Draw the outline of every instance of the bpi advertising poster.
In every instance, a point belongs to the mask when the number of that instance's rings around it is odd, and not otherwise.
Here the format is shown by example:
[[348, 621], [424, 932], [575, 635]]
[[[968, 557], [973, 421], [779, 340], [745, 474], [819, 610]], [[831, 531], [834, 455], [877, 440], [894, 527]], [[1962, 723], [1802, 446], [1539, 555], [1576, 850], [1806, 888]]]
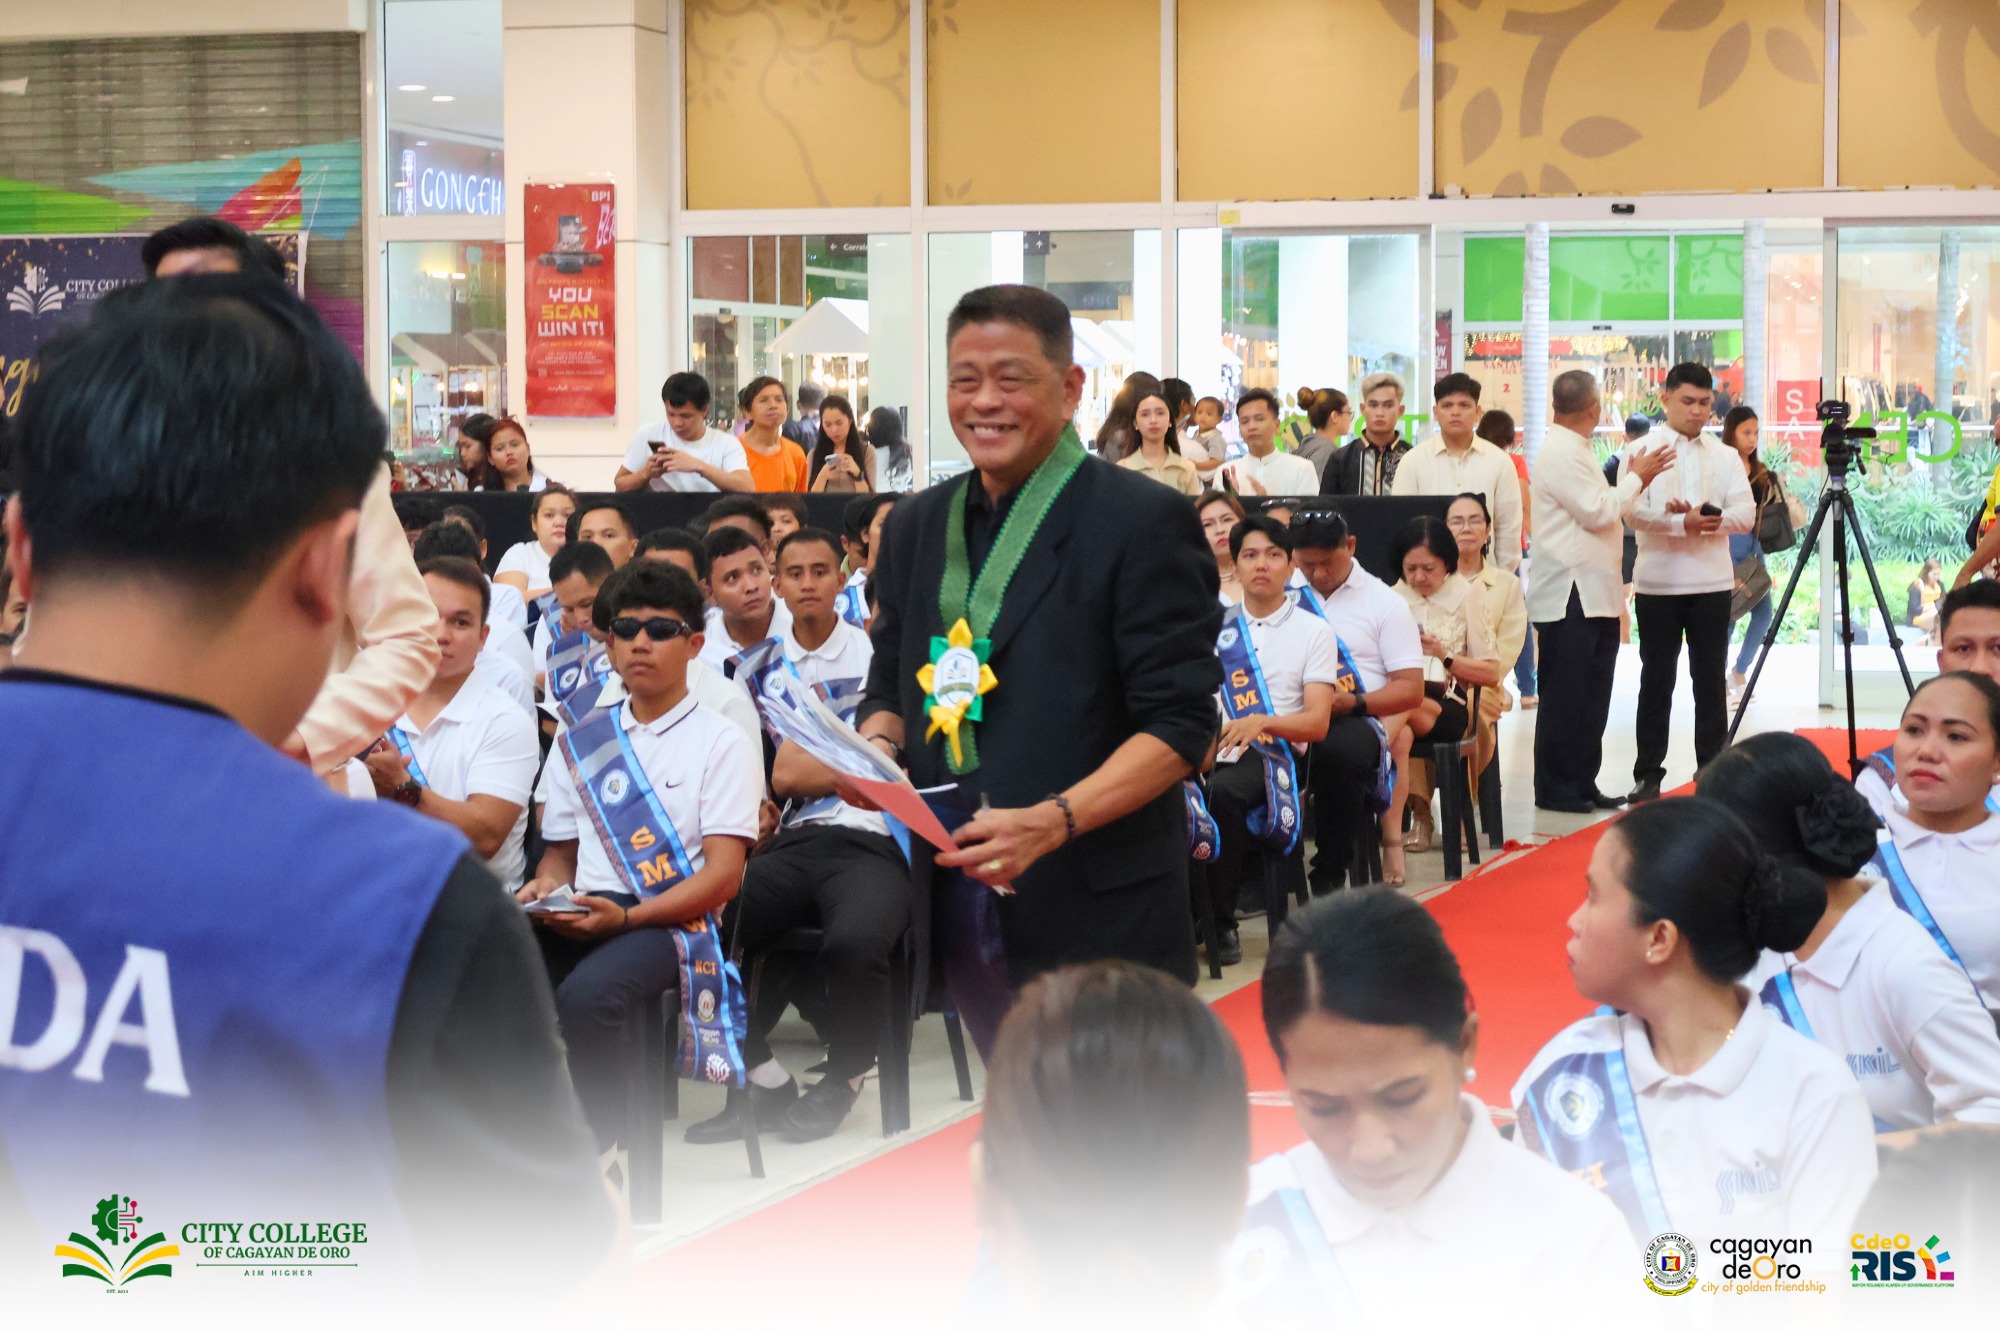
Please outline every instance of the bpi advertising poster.
[[609, 184], [529, 184], [524, 187], [526, 274], [526, 410], [530, 417], [602, 418], [616, 416], [615, 325], [615, 188]]
[[[141, 254], [145, 235], [72, 235], [68, 236], [0, 238], [0, 415], [11, 417], [16, 413], [37, 349], [69, 323], [86, 318], [91, 307], [107, 293], [145, 279]], [[294, 285], [302, 291], [305, 234], [300, 232], [260, 233], [260, 237], [278, 249]]]

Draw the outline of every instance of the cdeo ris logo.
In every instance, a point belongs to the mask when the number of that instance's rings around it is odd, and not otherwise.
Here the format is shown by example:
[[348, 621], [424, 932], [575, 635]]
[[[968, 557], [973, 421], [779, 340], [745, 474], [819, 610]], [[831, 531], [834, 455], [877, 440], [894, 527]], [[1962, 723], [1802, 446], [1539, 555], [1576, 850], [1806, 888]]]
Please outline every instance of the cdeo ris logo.
[[[149, 1276], [172, 1277], [173, 1269], [166, 1260], [180, 1255], [178, 1247], [167, 1242], [164, 1233], [157, 1232], [139, 1240], [139, 1225], [143, 1222], [133, 1198], [114, 1194], [98, 1203], [92, 1218], [93, 1231], [103, 1247], [80, 1232], [71, 1232], [66, 1243], [56, 1245], [54, 1256], [65, 1261], [60, 1272], [65, 1277], [90, 1277], [105, 1283], [111, 1291], [122, 1291], [130, 1281]], [[129, 1244], [129, 1248], [120, 1260], [118, 1250]]]
[[1852, 1261], [1849, 1281], [1854, 1288], [1953, 1287], [1956, 1273], [1945, 1266], [1953, 1261], [1950, 1252], [1942, 1247], [1937, 1234], [1912, 1249], [1910, 1236], [1900, 1233], [1893, 1236], [1856, 1234], [1851, 1239]]

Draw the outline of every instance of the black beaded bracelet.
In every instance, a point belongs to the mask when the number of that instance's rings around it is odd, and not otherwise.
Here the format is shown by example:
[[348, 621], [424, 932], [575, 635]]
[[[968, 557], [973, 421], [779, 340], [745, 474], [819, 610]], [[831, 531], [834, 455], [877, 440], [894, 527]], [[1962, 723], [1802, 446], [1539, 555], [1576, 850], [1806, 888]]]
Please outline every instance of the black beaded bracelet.
[[1063, 814], [1066, 827], [1065, 845], [1077, 836], [1077, 825], [1070, 803], [1066, 797], [1058, 793], [1053, 793], [1044, 799], [1056, 804]]

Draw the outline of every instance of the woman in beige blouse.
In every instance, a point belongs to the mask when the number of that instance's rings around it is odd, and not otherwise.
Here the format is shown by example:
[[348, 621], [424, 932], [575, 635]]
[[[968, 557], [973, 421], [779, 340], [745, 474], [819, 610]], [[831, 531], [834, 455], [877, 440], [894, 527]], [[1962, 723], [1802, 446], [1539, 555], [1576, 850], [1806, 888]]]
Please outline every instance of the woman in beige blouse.
[[[1473, 690], [1487, 691], [1498, 688], [1504, 672], [1493, 614], [1480, 585], [1460, 575], [1459, 547], [1446, 523], [1433, 517], [1416, 518], [1399, 534], [1393, 550], [1404, 578], [1396, 585], [1417, 621], [1425, 655], [1426, 699], [1411, 719], [1412, 739], [1432, 744], [1462, 740], [1475, 723], [1468, 710]], [[1429, 851], [1435, 837], [1427, 772], [1414, 794], [1407, 762], [1408, 744], [1398, 746], [1398, 781], [1389, 812], [1399, 830], [1404, 800], [1413, 794], [1418, 798], [1413, 810], [1415, 829], [1404, 845], [1410, 850]]]
[[1479, 587], [1491, 617], [1502, 673], [1499, 684], [1481, 692], [1481, 722], [1477, 768], [1482, 772], [1492, 756], [1496, 720], [1513, 707], [1514, 699], [1506, 685], [1531, 631], [1521, 580], [1487, 559], [1493, 523], [1483, 495], [1470, 491], [1455, 498], [1445, 519], [1459, 551], [1458, 576]]
[[1181, 454], [1173, 428], [1172, 411], [1162, 393], [1145, 393], [1135, 406], [1134, 425], [1138, 439], [1138, 446], [1120, 462], [1120, 466], [1137, 471], [1190, 497], [1201, 495], [1203, 488], [1200, 475], [1193, 462]]

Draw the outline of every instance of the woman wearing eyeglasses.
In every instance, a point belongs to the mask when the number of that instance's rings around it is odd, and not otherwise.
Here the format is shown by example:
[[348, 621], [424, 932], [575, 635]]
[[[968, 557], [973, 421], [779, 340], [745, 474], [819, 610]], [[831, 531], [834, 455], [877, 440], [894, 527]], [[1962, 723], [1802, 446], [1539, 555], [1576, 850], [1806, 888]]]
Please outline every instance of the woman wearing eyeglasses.
[[[689, 697], [688, 669], [702, 645], [703, 601], [692, 577], [664, 561], [634, 560], [600, 587], [593, 613], [608, 630], [608, 653], [626, 696], [573, 718], [548, 760], [568, 780], [549, 782], [541, 829], [547, 845], [533, 879], [516, 895], [525, 904], [539, 904], [560, 889], [570, 890], [562, 912], [534, 915], [556, 999], [573, 1081], [607, 1164], [623, 1127], [625, 1095], [622, 1016], [632, 1003], [663, 993], [678, 983], [681, 949], [714, 944], [719, 910], [737, 893], [748, 851], [758, 836], [762, 757], [749, 737], [726, 717]], [[683, 1019], [703, 1038], [696, 1048], [721, 1061], [719, 1082], [743, 1073], [732, 1021], [743, 998], [715, 954], [714, 987], [682, 987]]]

